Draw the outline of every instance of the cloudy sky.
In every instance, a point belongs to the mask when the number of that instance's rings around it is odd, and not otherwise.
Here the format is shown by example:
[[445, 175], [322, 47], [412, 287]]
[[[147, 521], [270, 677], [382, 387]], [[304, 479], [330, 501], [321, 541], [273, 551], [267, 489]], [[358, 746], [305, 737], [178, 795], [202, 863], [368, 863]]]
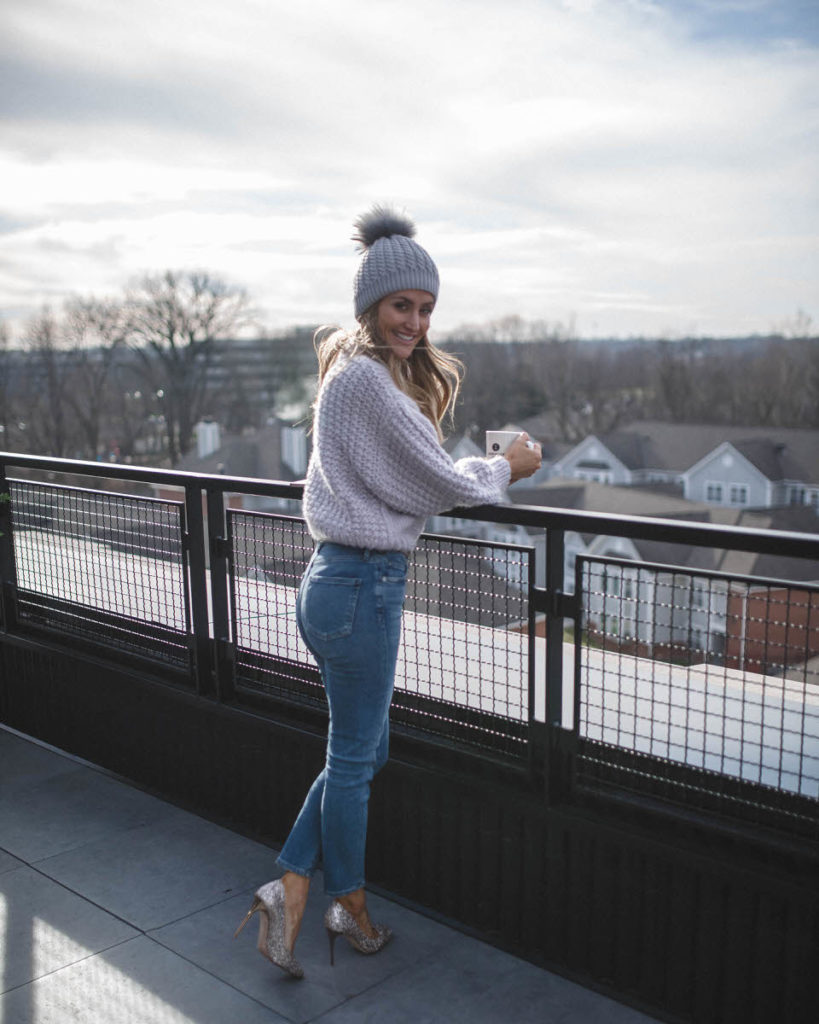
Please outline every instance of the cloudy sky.
[[351, 321], [352, 219], [373, 201], [391, 201], [411, 212], [443, 278], [435, 325], [445, 329], [511, 314], [576, 324], [580, 336], [739, 334], [768, 331], [803, 310], [818, 320], [819, 4], [812, 0], [320, 0], [4, 0], [0, 16], [0, 310], [16, 336], [27, 315], [71, 295], [117, 295], [139, 273], [201, 267], [247, 289], [265, 326]]

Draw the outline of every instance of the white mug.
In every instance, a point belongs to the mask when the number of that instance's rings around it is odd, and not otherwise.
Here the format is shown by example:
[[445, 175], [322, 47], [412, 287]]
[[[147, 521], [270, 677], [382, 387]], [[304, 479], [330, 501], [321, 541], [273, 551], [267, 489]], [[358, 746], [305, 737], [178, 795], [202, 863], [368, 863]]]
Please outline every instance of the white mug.
[[520, 431], [486, 431], [486, 456], [503, 455], [514, 440], [520, 436]]

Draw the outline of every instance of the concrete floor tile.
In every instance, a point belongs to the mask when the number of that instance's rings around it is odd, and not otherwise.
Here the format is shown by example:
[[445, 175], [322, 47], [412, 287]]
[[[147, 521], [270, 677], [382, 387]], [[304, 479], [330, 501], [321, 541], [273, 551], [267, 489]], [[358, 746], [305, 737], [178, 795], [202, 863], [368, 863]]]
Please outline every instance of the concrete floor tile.
[[[373, 894], [368, 897], [372, 918], [393, 928], [394, 940], [376, 956], [359, 955], [342, 939], [336, 944], [336, 966], [331, 969], [322, 918], [327, 905], [321, 874], [315, 878], [296, 951], [307, 975], [303, 981], [292, 980], [256, 952], [257, 916], [234, 943], [232, 937], [258, 886], [276, 875], [275, 851], [141, 793], [122, 781], [0, 729], [0, 838], [13, 837], [0, 852], [0, 977], [8, 990], [0, 1000], [1, 1024], [260, 1024], [315, 1022], [325, 1024], [529, 1024], [648, 1024], [653, 1019]], [[22, 862], [45, 854], [34, 869]]]
[[320, 1018], [321, 1024], [361, 1024], [381, 1022], [388, 1006], [390, 1024], [498, 1024], [513, 1021], [517, 1024], [564, 1024], [565, 1020], [625, 1024], [649, 1024], [651, 1019], [560, 977], [465, 936], [457, 936], [448, 950], [441, 948], [422, 961], [397, 974], [379, 986], [349, 1000]]
[[0, 849], [0, 874], [23, 866], [24, 862], [15, 857], [7, 851]]
[[235, 1024], [284, 1024], [286, 1019], [233, 989], [143, 935], [109, 951], [59, 971], [7, 994], [2, 1004], [2, 1024]]
[[136, 932], [126, 924], [28, 867], [24, 866], [0, 875], [0, 990], [6, 990], [26, 983], [135, 936]]
[[111, 777], [88, 768], [75, 766], [75, 770], [39, 779], [25, 786], [21, 783], [10, 790], [0, 789], [0, 835], [5, 849], [30, 864], [85, 845], [114, 833], [141, 825], [180, 819], [185, 812]]
[[83, 770], [83, 766], [70, 758], [41, 746], [35, 742], [21, 737], [0, 727], [0, 794], [8, 794], [20, 787], [26, 787], [56, 775]]
[[[332, 1007], [342, 1003], [348, 995], [333, 984], [328, 984], [324, 971], [317, 970], [319, 952], [327, 962], [327, 946], [321, 921], [323, 910], [314, 899], [309, 903], [295, 952], [306, 973], [302, 981], [291, 978], [261, 955], [256, 948], [260, 915], [254, 915], [235, 942], [232, 935], [252, 903], [253, 889], [242, 895], [150, 933], [151, 937], [248, 996], [269, 1007], [296, 1024], [313, 1020]], [[345, 975], [341, 971], [337, 980], [342, 983]]]
[[144, 931], [162, 926], [256, 886], [274, 874], [275, 853], [270, 849], [193, 815], [182, 812], [181, 816], [168, 823], [144, 826], [121, 832], [71, 851], [39, 862], [38, 869]]
[[258, 916], [251, 920], [236, 942], [231, 941], [232, 934], [252, 902], [252, 891], [150, 933], [152, 937], [241, 991], [264, 1003], [295, 1022], [311, 1021], [348, 1000], [381, 984], [451, 941], [450, 929], [371, 894], [368, 901], [373, 919], [390, 924], [396, 932], [393, 941], [377, 956], [361, 956], [342, 938], [336, 944], [336, 967], [330, 967], [327, 935], [323, 925], [323, 916], [330, 899], [323, 895], [320, 873], [314, 880], [296, 948], [296, 955], [305, 970], [305, 980], [294, 983], [257, 952]]

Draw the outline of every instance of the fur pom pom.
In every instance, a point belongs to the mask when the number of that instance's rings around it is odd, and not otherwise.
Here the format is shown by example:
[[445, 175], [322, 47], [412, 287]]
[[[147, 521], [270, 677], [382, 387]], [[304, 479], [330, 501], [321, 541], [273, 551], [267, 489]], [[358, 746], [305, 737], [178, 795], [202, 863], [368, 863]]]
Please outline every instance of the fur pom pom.
[[374, 205], [371, 209], [357, 218], [354, 222], [355, 234], [351, 237], [357, 244], [358, 251], [364, 252], [375, 243], [378, 239], [395, 235], [401, 235], [412, 239], [416, 232], [414, 222], [405, 214], [399, 212], [388, 206]]

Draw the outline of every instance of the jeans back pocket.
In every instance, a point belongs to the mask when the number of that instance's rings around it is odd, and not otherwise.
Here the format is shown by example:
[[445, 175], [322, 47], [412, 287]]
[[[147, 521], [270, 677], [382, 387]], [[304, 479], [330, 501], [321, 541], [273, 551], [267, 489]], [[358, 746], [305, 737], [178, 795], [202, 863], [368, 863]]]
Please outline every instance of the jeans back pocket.
[[300, 596], [302, 622], [308, 639], [312, 642], [324, 642], [348, 637], [352, 634], [361, 580], [356, 578], [345, 577], [313, 576], [307, 582]]

